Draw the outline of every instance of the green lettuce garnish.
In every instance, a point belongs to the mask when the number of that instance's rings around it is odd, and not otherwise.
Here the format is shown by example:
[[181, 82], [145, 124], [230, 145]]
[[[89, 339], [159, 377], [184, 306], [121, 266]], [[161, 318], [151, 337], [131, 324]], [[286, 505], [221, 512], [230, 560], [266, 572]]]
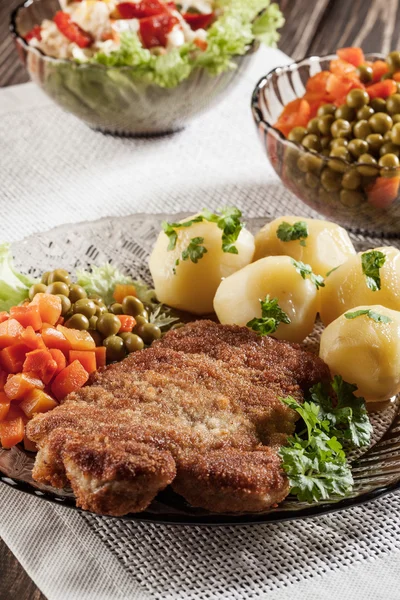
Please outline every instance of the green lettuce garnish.
[[0, 244], [0, 311], [8, 311], [11, 307], [19, 304], [28, 298], [29, 287], [36, 282], [33, 278], [22, 274], [16, 270], [13, 264], [13, 260], [9, 243]]

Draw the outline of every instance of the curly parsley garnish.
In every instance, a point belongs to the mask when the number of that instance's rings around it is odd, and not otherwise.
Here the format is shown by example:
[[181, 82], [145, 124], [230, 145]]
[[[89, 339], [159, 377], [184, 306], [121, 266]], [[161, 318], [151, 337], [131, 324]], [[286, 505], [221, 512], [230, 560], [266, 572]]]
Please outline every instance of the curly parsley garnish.
[[344, 315], [346, 319], [351, 320], [363, 315], [367, 316], [371, 319], [378, 323], [384, 323], [386, 324], [392, 322], [392, 319], [386, 316], [376, 312], [371, 309], [360, 309], [362, 310], [355, 311]]
[[308, 229], [306, 221], [299, 221], [291, 225], [287, 222], [282, 222], [279, 226], [277, 230], [276, 234], [279, 239], [284, 242], [288, 242], [298, 240], [300, 240], [300, 245], [304, 247], [307, 245], [305, 241], [308, 236]]
[[[242, 216], [241, 211], [235, 207], [225, 207], [220, 210], [220, 214], [213, 213], [205, 208], [200, 215], [182, 223], [174, 223], [162, 222], [162, 229], [169, 239], [168, 251], [174, 250], [178, 239], [178, 229], [191, 227], [193, 224], [205, 221], [216, 223], [218, 228], [222, 230], [222, 249], [224, 253], [238, 254], [238, 250], [235, 244], [244, 225], [240, 220]], [[207, 251], [205, 247], [195, 248], [204, 242], [204, 239], [197, 243], [193, 241], [201, 238], [193, 238], [188, 247], [182, 252], [182, 260], [192, 260], [195, 264], [202, 258]], [[173, 270], [176, 274], [176, 267], [180, 262], [176, 262]]]
[[336, 402], [332, 401], [332, 391], [319, 384], [310, 389], [311, 400], [301, 405], [291, 396], [282, 401], [299, 414], [305, 429], [288, 439], [288, 446], [280, 448], [283, 468], [288, 476], [291, 487], [291, 493], [297, 496], [300, 501], [315, 502], [327, 499], [333, 495], [344, 496], [352, 491], [353, 481], [350, 467], [346, 458], [345, 450], [366, 445], [370, 442], [372, 429], [366, 409], [364, 399], [354, 396], [355, 386], [345, 382], [338, 376], [332, 381], [332, 389], [336, 397]]
[[296, 270], [302, 277], [304, 279], [309, 276], [312, 283], [316, 286], [317, 290], [321, 287], [325, 287], [324, 278], [319, 275], [315, 275], [312, 270], [311, 266], [302, 262], [291, 259], [292, 264], [295, 266]]
[[383, 267], [386, 261], [386, 257], [384, 253], [376, 250], [372, 250], [361, 255], [361, 259], [362, 267], [363, 272], [366, 277], [366, 281], [368, 288], [374, 291], [379, 291], [381, 287], [380, 268]]
[[277, 298], [271, 299], [269, 295], [267, 295], [264, 301], [260, 299], [262, 314], [261, 318], [255, 318], [247, 323], [247, 327], [257, 332], [259, 335], [264, 336], [273, 334], [278, 328], [281, 323], [290, 324], [291, 321], [287, 314], [279, 307], [278, 300]]

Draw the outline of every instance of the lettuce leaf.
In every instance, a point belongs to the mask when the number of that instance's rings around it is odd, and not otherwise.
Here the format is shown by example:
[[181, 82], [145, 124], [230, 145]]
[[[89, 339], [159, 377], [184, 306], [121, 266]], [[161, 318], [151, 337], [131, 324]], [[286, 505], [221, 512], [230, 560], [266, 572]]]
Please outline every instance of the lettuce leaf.
[[28, 296], [29, 288], [36, 282], [33, 278], [23, 275], [16, 270], [13, 264], [13, 259], [10, 250], [10, 245], [6, 243], [0, 245], [0, 311], [8, 311], [11, 307], [19, 304], [25, 300]]

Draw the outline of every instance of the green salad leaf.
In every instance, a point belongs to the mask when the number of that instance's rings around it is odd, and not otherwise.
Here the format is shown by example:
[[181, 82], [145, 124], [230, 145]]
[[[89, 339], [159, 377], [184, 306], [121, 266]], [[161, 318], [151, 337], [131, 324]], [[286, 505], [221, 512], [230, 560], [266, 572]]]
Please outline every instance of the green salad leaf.
[[278, 328], [281, 323], [290, 324], [291, 322], [289, 317], [280, 307], [278, 303], [278, 299], [276, 298], [271, 299], [269, 295], [267, 295], [264, 301], [260, 299], [262, 314], [261, 318], [255, 318], [248, 322], [246, 326], [260, 334], [259, 335], [264, 336], [273, 334]]
[[36, 281], [32, 278], [22, 274], [15, 269], [12, 255], [10, 251], [10, 245], [6, 243], [0, 245], [0, 311], [8, 311], [11, 307], [19, 304], [28, 298], [29, 289]]

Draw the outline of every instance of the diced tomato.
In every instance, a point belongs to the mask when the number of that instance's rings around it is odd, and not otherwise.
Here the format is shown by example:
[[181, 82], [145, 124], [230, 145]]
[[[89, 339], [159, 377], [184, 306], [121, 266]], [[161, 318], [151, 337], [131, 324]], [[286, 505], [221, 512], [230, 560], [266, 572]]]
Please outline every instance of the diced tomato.
[[369, 95], [371, 100], [377, 98], [386, 98], [391, 95], [397, 93], [397, 87], [396, 82], [391, 79], [386, 79], [388, 80], [381, 81], [372, 85], [368, 86], [367, 91]]
[[0, 314], [0, 323], [2, 323], [7, 320], [8, 320], [10, 315], [5, 311], [1, 311]]
[[400, 176], [394, 177], [378, 177], [374, 183], [368, 188], [367, 192], [368, 202], [376, 208], [385, 209], [391, 206], [396, 199], [398, 198], [400, 185]]
[[140, 28], [140, 35], [143, 46], [148, 49], [159, 46], [167, 47], [167, 36], [173, 28], [173, 27], [179, 23], [178, 19], [174, 16], [168, 13], [164, 13], [140, 20], [139, 24]]
[[53, 381], [51, 388], [52, 392], [57, 399], [61, 400], [71, 393], [81, 388], [89, 380], [89, 375], [79, 361], [75, 360], [58, 374]]
[[7, 420], [0, 422], [0, 443], [3, 448], [11, 448], [22, 441], [24, 438], [24, 432], [25, 428], [24, 423], [22, 417], [16, 417], [15, 419]]
[[62, 11], [58, 11], [54, 16], [53, 20], [60, 32], [68, 39], [72, 42], [76, 43], [80, 48], [85, 48], [91, 45], [93, 41], [93, 39], [91, 35], [80, 28], [77, 24], [72, 21], [70, 15]]
[[19, 407], [25, 414], [29, 419], [33, 417], [35, 413], [44, 413], [49, 411], [53, 409], [58, 405], [57, 401], [53, 399], [50, 395], [46, 394], [43, 390], [37, 389], [33, 389], [27, 394], [23, 400], [19, 405]]
[[91, 336], [87, 331], [80, 331], [72, 329], [67, 328], [61, 325], [57, 325], [57, 331], [61, 331], [70, 344], [70, 349], [75, 350], [94, 350], [95, 346], [95, 342]]
[[39, 305], [26, 305], [24, 306], [15, 306], [10, 309], [10, 317], [15, 319], [25, 328], [31, 326], [35, 331], [39, 331], [42, 325], [42, 321], [39, 310]]
[[23, 332], [21, 336], [21, 342], [22, 342], [32, 350], [43, 348], [45, 348], [45, 345], [43, 341], [42, 337], [40, 333], [35, 333], [34, 329], [29, 325]]
[[44, 389], [44, 384], [36, 375], [29, 373], [19, 373], [9, 377], [4, 387], [4, 391], [7, 396], [10, 400], [19, 400], [23, 398], [27, 393], [36, 388], [40, 389]]
[[79, 361], [86, 371], [90, 374], [95, 371], [97, 367], [96, 364], [96, 355], [95, 351], [82, 351], [70, 350], [69, 357], [70, 363], [72, 363], [76, 360]]
[[99, 347], [96, 347], [94, 351], [96, 356], [96, 361], [97, 369], [101, 368], [106, 366], [106, 348], [103, 346]]
[[16, 374], [22, 371], [22, 367], [25, 360], [26, 355], [30, 350], [29, 346], [23, 343], [19, 343], [12, 346], [7, 347], [0, 351], [0, 362], [3, 369], [8, 373]]
[[141, 19], [157, 15], [167, 11], [169, 7], [166, 4], [162, 3], [158, 0], [144, 0], [137, 2], [122, 2], [118, 4], [116, 8], [121, 19]]
[[292, 128], [299, 126], [306, 126], [310, 118], [310, 105], [305, 99], [296, 99], [286, 105], [275, 127], [283, 133], [286, 137]]
[[121, 323], [121, 327], [119, 331], [120, 332], [131, 332], [136, 324], [136, 320], [132, 316], [126, 315], [117, 315], [117, 316]]
[[121, 304], [125, 297], [130, 296], [136, 296], [136, 290], [134, 286], [133, 285], [125, 284], [117, 284], [114, 289], [113, 296], [116, 302]]
[[0, 323], [0, 349], [19, 343], [24, 329], [18, 321], [10, 318], [2, 323]]
[[61, 350], [65, 354], [67, 354], [71, 348], [71, 343], [66, 337], [63, 332], [58, 329], [59, 325], [55, 328], [47, 324], [43, 326], [41, 334], [44, 343], [46, 347], [50, 349], [53, 348]]
[[348, 48], [342, 48], [337, 50], [337, 54], [339, 58], [351, 64], [356, 67], [362, 66], [365, 62], [365, 57], [364, 53], [362, 49], [358, 47], [350, 47]]
[[390, 69], [388, 65], [385, 61], [381, 60], [377, 60], [370, 64], [371, 67], [373, 71], [373, 83], [375, 83], [381, 80], [384, 75], [388, 73]]
[[52, 379], [57, 371], [58, 366], [56, 362], [53, 358], [49, 350], [45, 349], [39, 349], [27, 353], [23, 366], [23, 372], [35, 373], [45, 384], [48, 384]]
[[213, 21], [215, 17], [215, 12], [205, 14], [183, 13], [182, 16], [184, 19], [190, 26], [192, 30], [196, 31], [200, 29], [206, 29], [210, 26]]
[[36, 40], [41, 41], [42, 38], [41, 33], [41, 28], [39, 25], [35, 25], [25, 36], [25, 40], [28, 42], [33, 39], [38, 39]]
[[66, 367], [67, 361], [66, 363], [66, 358], [64, 354], [61, 350], [54, 348], [52, 348], [48, 350], [57, 364], [57, 369], [56, 374], [58, 373]]
[[61, 315], [62, 308], [61, 303], [61, 298], [58, 296], [45, 293], [39, 293], [34, 296], [31, 305], [39, 305], [39, 312], [43, 323], [47, 323], [51, 325], [55, 325]]
[[0, 421], [4, 420], [8, 414], [10, 407], [10, 400], [4, 392], [0, 392]]

